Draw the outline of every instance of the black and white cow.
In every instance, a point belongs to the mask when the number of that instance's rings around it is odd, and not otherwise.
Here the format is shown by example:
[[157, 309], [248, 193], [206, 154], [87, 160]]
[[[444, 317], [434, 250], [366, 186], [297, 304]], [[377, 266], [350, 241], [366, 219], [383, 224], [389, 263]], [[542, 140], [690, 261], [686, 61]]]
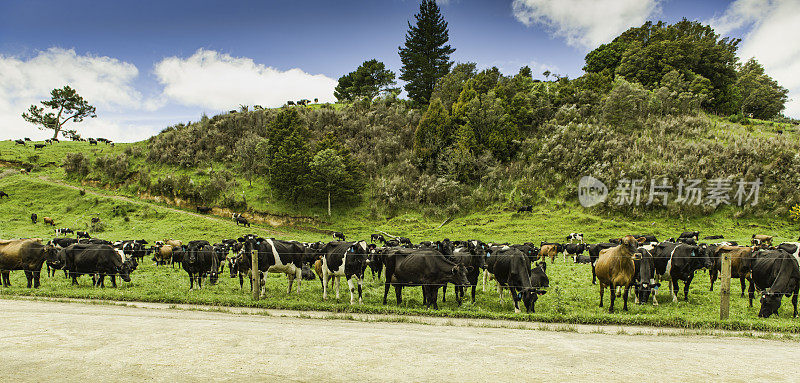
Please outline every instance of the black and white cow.
[[437, 297], [439, 288], [451, 282], [457, 286], [465, 286], [469, 284], [466, 274], [466, 267], [449, 259], [434, 249], [420, 249], [392, 248], [387, 251], [386, 262], [386, 279], [383, 300], [383, 304], [387, 304], [387, 298], [390, 287], [394, 286], [397, 305], [402, 304], [402, 291], [403, 287], [421, 286], [423, 294], [423, 304], [430, 308], [432, 304], [434, 309], [438, 309]]
[[371, 234], [371, 242], [376, 243], [380, 242], [385, 243], [386, 241], [383, 235], [379, 234]]
[[571, 233], [567, 236], [567, 240], [571, 241], [570, 242], [574, 241], [578, 241], [581, 243], [583, 243], [583, 233]]
[[[297, 280], [297, 291], [299, 294], [302, 278], [302, 269], [306, 253], [306, 248], [298, 242], [277, 240], [271, 239], [264, 239], [257, 244], [256, 249], [258, 253], [259, 269], [268, 273], [282, 273], [287, 275], [288, 281], [287, 293], [291, 293], [291, 291], [294, 281]], [[265, 282], [262, 278], [262, 284], [261, 295], [264, 296], [266, 292]], [[245, 257], [249, 261], [249, 257]]]
[[55, 229], [56, 236], [61, 235], [74, 234], [74, 232], [72, 229], [68, 228], [61, 228], [59, 229]]
[[341, 277], [345, 277], [350, 293], [350, 303], [354, 305], [354, 286], [353, 279], [356, 279], [358, 294], [358, 302], [362, 304], [362, 287], [364, 270], [369, 258], [369, 250], [366, 241], [352, 242], [334, 241], [325, 245], [320, 251], [322, 258], [323, 300], [327, 299], [327, 286], [330, 279], [335, 278], [335, 286], [336, 298], [340, 299], [340, 292], [339, 287]]
[[345, 241], [345, 237], [343, 233], [334, 231], [334, 232], [331, 233], [333, 238], [333, 241]]
[[683, 280], [685, 285], [684, 288], [684, 295], [685, 301], [688, 301], [688, 291], [696, 270], [712, 267], [711, 261], [705, 251], [701, 251], [700, 247], [683, 243], [662, 242], [655, 247], [653, 254], [656, 272], [659, 279], [670, 281], [670, 291], [674, 302], [678, 302], [677, 293], [679, 290], [678, 280]]
[[91, 238], [88, 232], [82, 231], [78, 231], [76, 232], [77, 238]]
[[33, 224], [36, 224], [38, 220], [38, 215], [36, 213], [32, 213], [30, 218]]

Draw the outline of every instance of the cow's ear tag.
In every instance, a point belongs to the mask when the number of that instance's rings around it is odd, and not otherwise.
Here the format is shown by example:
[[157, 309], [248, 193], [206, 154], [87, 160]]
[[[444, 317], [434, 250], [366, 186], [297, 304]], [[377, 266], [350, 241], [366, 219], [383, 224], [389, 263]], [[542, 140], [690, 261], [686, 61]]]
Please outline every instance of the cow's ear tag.
[[517, 296], [519, 300], [520, 299], [522, 298], [522, 294], [520, 291]]

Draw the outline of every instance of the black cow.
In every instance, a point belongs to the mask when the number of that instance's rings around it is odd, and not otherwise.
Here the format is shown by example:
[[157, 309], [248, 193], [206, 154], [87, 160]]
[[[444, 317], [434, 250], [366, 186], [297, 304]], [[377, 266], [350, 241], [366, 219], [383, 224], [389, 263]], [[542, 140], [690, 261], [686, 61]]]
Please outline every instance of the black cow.
[[707, 236], [702, 239], [706, 240], [723, 239], [724, 239], [724, 236], [722, 235], [714, 235], [710, 236]]
[[5, 197], [10, 198], [8, 194], [6, 192], [2, 191], [0, 191], [0, 198]]
[[91, 237], [88, 232], [82, 231], [77, 231], [76, 234], [77, 238], [84, 238], [88, 239], [91, 238]]
[[47, 145], [45, 144], [34, 144], [34, 150], [43, 148]]
[[502, 292], [503, 288], [509, 288], [514, 305], [515, 312], [520, 313], [519, 301], [522, 300], [527, 312], [534, 310], [534, 304], [538, 294], [543, 294], [542, 290], [536, 289], [531, 286], [529, 259], [518, 249], [511, 247], [505, 247], [497, 251], [492, 252], [486, 259], [487, 272], [493, 274], [498, 284], [498, 291], [501, 305], [502, 303]]
[[177, 263], [181, 268], [188, 246], [184, 245], [179, 247], [173, 247], [172, 256], [170, 262], [173, 268], [174, 268]]
[[564, 247], [565, 261], [569, 255], [571, 255], [575, 258], [576, 257], [584, 252], [586, 248], [586, 244], [582, 243], [578, 244], [565, 244]]
[[350, 303], [354, 304], [354, 294], [353, 277], [357, 282], [358, 297], [359, 303], [362, 303], [362, 286], [364, 270], [370, 256], [368, 247], [365, 241], [353, 242], [335, 241], [327, 244], [320, 250], [320, 254], [322, 254], [323, 300], [327, 298], [327, 286], [330, 279], [335, 278], [336, 299], [340, 297], [339, 290], [340, 278], [345, 276], [350, 292]]
[[599, 255], [600, 251], [605, 249], [612, 248], [618, 245], [614, 243], [597, 243], [599, 244], [589, 245], [587, 248], [589, 254], [590, 260], [592, 267], [592, 284], [596, 284], [596, 272], [595, 268], [597, 260], [599, 259]]
[[196, 211], [199, 213], [206, 214], [211, 212], [212, 210], [212, 208], [211, 207], [201, 206], [196, 206]]
[[410, 248], [414, 246], [413, 245], [410, 239], [405, 237], [396, 237], [396, 238], [400, 245]]
[[643, 242], [645, 243], [649, 243], [658, 242], [657, 238], [653, 235], [643, 234], [639, 234], [641, 235], [631, 235], [638, 240], [641, 238], [644, 238]]
[[429, 308], [432, 304], [434, 309], [438, 309], [437, 297], [439, 288], [449, 282], [462, 287], [468, 285], [467, 270], [463, 265], [453, 262], [437, 251], [432, 249], [390, 249], [386, 258], [386, 278], [383, 304], [387, 304], [387, 297], [390, 287], [394, 285], [397, 304], [402, 304], [402, 289], [406, 286], [422, 286], [423, 294], [423, 303]]
[[774, 250], [761, 250], [757, 252], [752, 265], [752, 277], [755, 287], [762, 291], [761, 308], [757, 316], [767, 318], [773, 314], [777, 314], [783, 296], [791, 297], [793, 306], [793, 318], [798, 316], [797, 300], [800, 289], [800, 266], [798, 262], [798, 247], [795, 243], [793, 253], [788, 253], [785, 247]]
[[[466, 246], [457, 248], [448, 258], [453, 261], [464, 266], [467, 271], [468, 286], [456, 286], [455, 291], [455, 295], [458, 303], [460, 304], [465, 294], [465, 287], [471, 287], [471, 295], [472, 303], [475, 302], [477, 284], [482, 270], [486, 268], [485, 259], [488, 246], [480, 241], [475, 240], [467, 242]], [[443, 287], [443, 302], [445, 302], [446, 288], [445, 284]]]
[[64, 268], [69, 272], [73, 285], [78, 285], [77, 277], [86, 274], [91, 274], [93, 278], [93, 286], [104, 287], [104, 279], [106, 275], [110, 276], [113, 287], [117, 287], [116, 282], [116, 275], [119, 275], [122, 280], [126, 282], [131, 282], [130, 273], [135, 267], [135, 262], [131, 260], [124, 260], [122, 255], [109, 245], [81, 244], [73, 244], [66, 248], [61, 250], [64, 254], [65, 263]]
[[38, 220], [38, 215], [36, 213], [32, 213], [30, 218], [33, 224], [36, 224]]
[[518, 207], [517, 213], [528, 212], [532, 212], [532, 205], [524, 205], [519, 208]]
[[345, 237], [343, 233], [334, 231], [333, 233], [332, 231], [332, 236], [334, 241], [345, 241]]
[[240, 215], [238, 215], [234, 217], [234, 221], [235, 220], [237, 226], [241, 224], [243, 226], [250, 227], [250, 224], [248, 220], [244, 217]]
[[577, 255], [574, 260], [574, 263], [584, 264], [589, 263], [591, 263], [591, 257], [588, 255]]
[[50, 243], [58, 247], [65, 248], [69, 246], [78, 242], [78, 240], [74, 238], [64, 238], [58, 237], [53, 239]]
[[193, 289], [195, 279], [199, 288], [202, 288], [202, 281], [208, 273], [209, 275], [209, 281], [212, 285], [216, 283], [218, 277], [219, 261], [214, 252], [213, 248], [208, 241], [202, 240], [190, 241], [188, 245], [188, 249], [183, 259], [182, 266], [189, 276], [190, 282], [190, 290]]
[[16, 140], [15, 141], [15, 145], [21, 145], [25, 146], [26, 144], [24, 140], [18, 139]]
[[28, 142], [32, 141], [30, 138], [26, 137], [25, 136], [23, 140], [25, 141], [29, 141]]
[[371, 270], [372, 276], [374, 281], [377, 272], [377, 279], [380, 279], [383, 270], [384, 264], [385, 255], [383, 249], [378, 249], [375, 244], [370, 244], [368, 247], [370, 253], [368, 265]]
[[685, 238], [687, 239], [692, 238], [696, 241], [699, 240], [699, 236], [700, 232], [698, 231], [686, 231], [688, 232], [684, 232], [679, 235], [678, 240]]
[[97, 145], [97, 141], [95, 139], [91, 138], [88, 139], [89, 145]]
[[371, 234], [371, 242], [375, 243], [380, 242], [385, 243], [386, 241], [383, 235], [379, 234]]
[[703, 268], [709, 268], [712, 266], [711, 261], [706, 252], [701, 251], [700, 247], [681, 243], [662, 242], [655, 246], [653, 255], [655, 262], [656, 275], [661, 279], [671, 280], [670, 287], [673, 303], [678, 301], [677, 294], [679, 290], [678, 280], [683, 280], [685, 284], [684, 289], [684, 295], [685, 301], [688, 301], [688, 293], [690, 285], [696, 271]]

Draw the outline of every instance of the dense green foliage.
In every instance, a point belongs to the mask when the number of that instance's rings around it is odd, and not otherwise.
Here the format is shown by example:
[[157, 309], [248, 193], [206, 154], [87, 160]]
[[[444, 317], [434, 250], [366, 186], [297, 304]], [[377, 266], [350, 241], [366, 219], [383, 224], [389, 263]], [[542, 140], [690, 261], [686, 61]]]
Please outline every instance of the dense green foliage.
[[398, 48], [402, 64], [400, 79], [406, 81], [405, 89], [410, 99], [419, 105], [426, 105], [429, 101], [437, 81], [448, 73], [451, 67], [450, 55], [456, 50], [448, 45], [449, 35], [446, 22], [441, 14], [438, 6], [434, 0], [422, 0], [419, 13], [414, 15], [416, 20], [415, 25], [408, 24], [409, 28], [405, 38], [404, 46]]
[[362, 63], [356, 70], [345, 75], [339, 78], [338, 83], [334, 91], [334, 96], [340, 101], [352, 101], [367, 98], [371, 100], [380, 95], [390, 92], [399, 92], [399, 88], [393, 87], [396, 83], [395, 78], [395, 73], [385, 68], [385, 64], [374, 59], [372, 59]]
[[779, 85], [778, 83], [766, 74], [764, 68], [754, 59], [752, 58], [740, 66], [738, 77], [736, 83], [736, 88], [739, 93], [741, 113], [745, 115], [751, 115], [756, 118], [767, 119], [775, 117], [782, 111], [787, 100], [788, 90]]

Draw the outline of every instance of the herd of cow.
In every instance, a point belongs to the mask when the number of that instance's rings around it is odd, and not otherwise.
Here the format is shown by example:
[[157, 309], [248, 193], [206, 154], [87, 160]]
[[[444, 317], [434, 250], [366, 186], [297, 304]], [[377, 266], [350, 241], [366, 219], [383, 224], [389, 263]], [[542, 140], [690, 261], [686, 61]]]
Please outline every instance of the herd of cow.
[[[754, 235], [749, 246], [740, 246], [734, 242], [700, 243], [699, 232], [693, 231], [659, 243], [653, 235], [627, 235], [605, 243], [585, 244], [581, 233], [572, 233], [567, 238], [570, 243], [510, 244], [485, 243], [479, 240], [422, 242], [414, 245], [408, 238], [372, 235], [369, 241], [345, 241], [343, 233], [333, 232], [333, 241], [310, 243], [263, 238], [252, 234], [212, 244], [204, 239], [185, 242], [174, 240], [157, 241], [151, 246], [145, 239], [111, 242], [95, 238], [57, 237], [45, 244], [39, 239], [0, 240], [0, 273], [4, 287], [9, 285], [9, 270], [24, 270], [29, 287], [39, 287], [41, 267], [46, 263], [49, 276], [62, 269], [75, 285], [81, 275], [92, 275], [93, 286], [103, 287], [105, 276], [116, 287], [116, 276], [129, 283], [131, 274], [147, 256], [158, 265], [180, 265], [189, 276], [189, 289], [200, 288], [206, 277], [211, 284], [215, 284], [227, 264], [231, 278], [239, 278], [240, 289], [251, 276], [252, 256], [256, 255], [262, 296], [266, 293], [264, 278], [267, 273], [287, 274], [289, 294], [295, 282], [299, 293], [302, 280], [319, 279], [325, 301], [331, 279], [338, 300], [340, 279], [345, 277], [350, 295], [350, 303], [362, 302], [362, 284], [367, 267], [379, 280], [385, 269], [383, 303], [387, 303], [389, 289], [394, 286], [397, 305], [402, 303], [402, 288], [417, 286], [422, 288], [424, 305], [436, 309], [440, 288], [445, 302], [448, 283], [454, 285], [456, 301], [460, 304], [469, 288], [474, 303], [476, 290], [482, 275], [484, 292], [491, 278], [496, 281], [501, 305], [504, 289], [509, 290], [515, 312], [520, 312], [520, 300], [528, 312], [535, 312], [535, 303], [548, 289], [547, 262], [554, 263], [559, 252], [572, 257], [573, 262], [592, 264], [592, 284], [599, 282], [601, 308], [606, 286], [610, 292], [609, 311], [613, 312], [616, 297], [623, 297], [623, 310], [627, 310], [628, 291], [633, 287], [635, 303], [643, 304], [651, 300], [657, 306], [656, 294], [663, 281], [668, 281], [673, 301], [678, 302], [679, 280], [684, 282], [684, 300], [688, 301], [689, 288], [697, 270], [709, 269], [712, 292], [725, 254], [731, 261], [731, 277], [740, 279], [743, 298], [747, 280], [750, 307], [757, 289], [761, 294], [760, 318], [776, 314], [783, 296], [791, 297], [796, 318], [798, 291], [800, 287], [800, 243], [794, 242], [773, 246], [771, 236]], [[720, 235], [703, 239], [723, 239]]]

